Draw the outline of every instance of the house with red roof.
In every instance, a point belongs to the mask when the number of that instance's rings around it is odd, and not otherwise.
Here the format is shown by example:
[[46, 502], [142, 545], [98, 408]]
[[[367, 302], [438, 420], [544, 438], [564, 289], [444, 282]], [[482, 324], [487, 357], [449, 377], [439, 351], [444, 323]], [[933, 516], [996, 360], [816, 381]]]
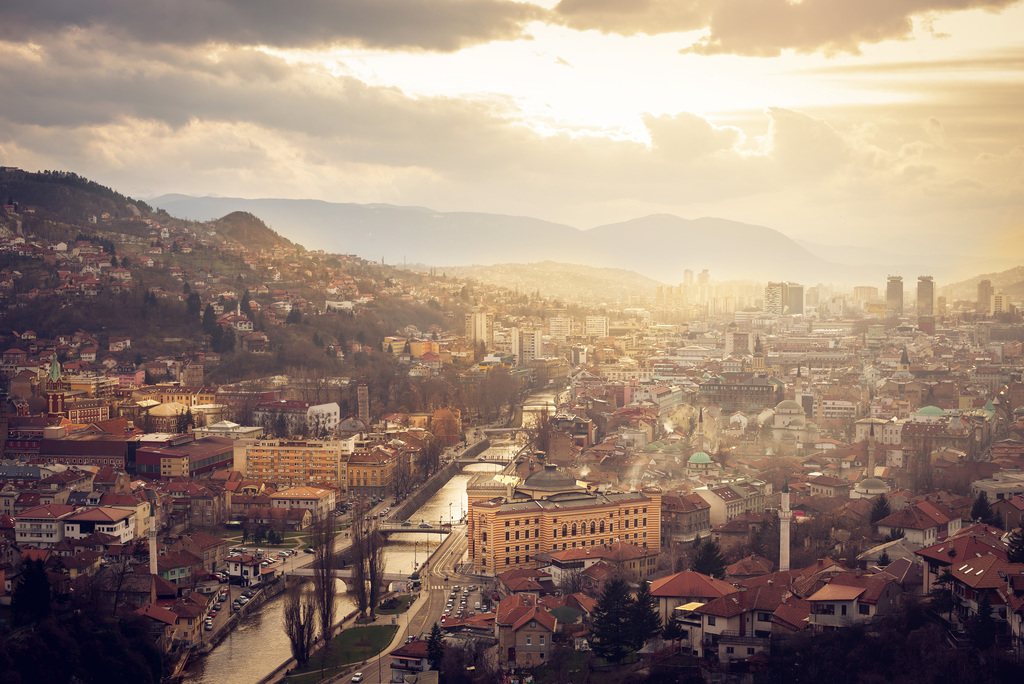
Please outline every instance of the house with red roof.
[[744, 660], [758, 653], [767, 653], [769, 649], [773, 614], [790, 592], [788, 586], [768, 583], [751, 588], [745, 588], [722, 596], [694, 609], [694, 613], [701, 616], [699, 639], [694, 639], [695, 635], [690, 635], [691, 645], [700, 644], [700, 651], [703, 656], [725, 662]]
[[673, 614], [676, 607], [695, 602], [708, 603], [723, 596], [738, 591], [736, 587], [724, 581], [693, 571], [684, 571], [651, 581], [651, 594], [658, 600], [660, 617], [663, 622]]
[[812, 606], [808, 621], [814, 631], [829, 631], [839, 628], [869, 621], [877, 616], [893, 614], [899, 610], [902, 598], [902, 591], [894, 578], [883, 573], [870, 575], [852, 572], [835, 574], [824, 586], [806, 598]]
[[878, 533], [887, 536], [901, 529], [907, 541], [922, 547], [942, 540], [960, 531], [961, 518], [940, 503], [924, 501], [907, 506], [878, 521]]
[[498, 639], [498, 654], [499, 664], [502, 668], [519, 667], [527, 668], [542, 665], [550, 654], [553, 640], [557, 627], [557, 620], [546, 607], [539, 603], [536, 594], [517, 594], [502, 600], [498, 605], [495, 617], [495, 635]]

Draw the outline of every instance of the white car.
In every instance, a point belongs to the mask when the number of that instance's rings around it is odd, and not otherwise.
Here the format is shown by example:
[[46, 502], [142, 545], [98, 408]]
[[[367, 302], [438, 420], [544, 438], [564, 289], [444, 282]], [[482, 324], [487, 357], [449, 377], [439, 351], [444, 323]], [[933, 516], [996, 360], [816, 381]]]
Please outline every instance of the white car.
[[352, 677], [350, 681], [354, 683], [354, 684], [362, 681], [363, 677], [363, 673], [361, 672], [356, 672]]

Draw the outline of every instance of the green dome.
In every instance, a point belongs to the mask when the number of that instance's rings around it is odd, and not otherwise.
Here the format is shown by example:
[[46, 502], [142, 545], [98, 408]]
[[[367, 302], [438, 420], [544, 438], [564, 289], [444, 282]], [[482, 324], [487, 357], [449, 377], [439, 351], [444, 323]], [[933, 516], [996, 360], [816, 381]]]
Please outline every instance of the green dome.
[[945, 411], [938, 407], [934, 406], [928, 406], [923, 408], [922, 408], [917, 412], [919, 415], [930, 416], [945, 416]]
[[688, 463], [693, 464], [710, 464], [711, 460], [710, 456], [706, 453], [701, 451], [695, 453], [688, 459]]

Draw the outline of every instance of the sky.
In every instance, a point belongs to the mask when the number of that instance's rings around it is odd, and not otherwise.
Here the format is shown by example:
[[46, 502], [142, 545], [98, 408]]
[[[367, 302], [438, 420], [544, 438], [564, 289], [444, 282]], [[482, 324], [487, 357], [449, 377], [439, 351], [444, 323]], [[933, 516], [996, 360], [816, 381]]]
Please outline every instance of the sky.
[[420, 205], [443, 211], [479, 211], [532, 216], [583, 229], [661, 212], [689, 218], [712, 216], [769, 226], [799, 240], [905, 251], [1024, 257], [1024, 3], [1005, 0], [214, 0], [0, 0], [0, 165], [73, 171], [131, 196], [146, 198], [166, 193]]

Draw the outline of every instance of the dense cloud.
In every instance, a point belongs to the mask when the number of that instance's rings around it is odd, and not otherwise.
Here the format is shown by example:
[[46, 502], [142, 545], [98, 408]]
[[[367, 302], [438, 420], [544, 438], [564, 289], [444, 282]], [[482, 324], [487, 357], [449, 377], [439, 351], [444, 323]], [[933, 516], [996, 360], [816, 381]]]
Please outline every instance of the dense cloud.
[[524, 37], [524, 24], [544, 14], [537, 6], [504, 0], [263, 0], [37, 0], [4, 3], [3, 19], [0, 23], [0, 39], [46, 41], [56, 33], [68, 30], [97, 30], [116, 39], [148, 43], [190, 45], [213, 43], [297, 48], [339, 44], [390, 49], [415, 49], [451, 51], [480, 43]]
[[858, 53], [861, 45], [909, 38], [913, 29], [913, 18], [978, 8], [997, 10], [1016, 4], [1019, 0], [911, 0], [904, 2], [889, 0], [800, 0], [640, 0], [562, 0], [554, 10], [555, 20], [578, 30], [593, 30], [624, 35], [646, 34], [650, 35], [683, 31], [702, 30], [707, 33], [685, 51], [700, 54], [732, 54], [767, 57], [780, 55], [783, 50], [793, 50], [799, 53]]

